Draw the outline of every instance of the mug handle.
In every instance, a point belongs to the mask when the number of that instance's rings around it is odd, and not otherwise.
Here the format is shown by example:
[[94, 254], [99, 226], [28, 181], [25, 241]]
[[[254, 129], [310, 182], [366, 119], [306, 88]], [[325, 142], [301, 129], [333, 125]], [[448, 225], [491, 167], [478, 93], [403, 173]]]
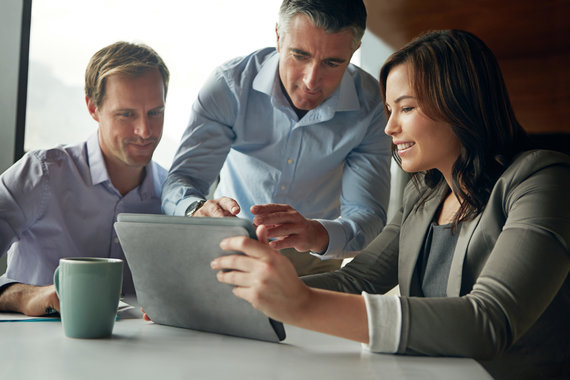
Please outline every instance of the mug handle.
[[55, 287], [56, 293], [59, 299], [60, 298], [59, 287], [59, 271], [60, 267], [59, 266], [55, 269], [54, 273], [53, 280]]

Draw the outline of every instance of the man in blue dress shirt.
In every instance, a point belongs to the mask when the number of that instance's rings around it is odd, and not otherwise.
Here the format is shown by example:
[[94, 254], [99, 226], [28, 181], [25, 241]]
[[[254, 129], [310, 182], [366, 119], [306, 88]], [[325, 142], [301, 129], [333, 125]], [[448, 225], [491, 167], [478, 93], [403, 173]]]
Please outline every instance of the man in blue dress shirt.
[[[161, 188], [166, 176], [166, 170], [151, 160], [154, 151], [162, 136], [164, 109], [169, 77], [169, 71], [161, 58], [149, 46], [118, 42], [102, 49], [92, 57], [86, 71], [85, 93], [88, 111], [98, 124], [98, 131], [81, 144], [29, 152], [0, 176], [0, 254], [8, 253], [7, 271], [0, 279], [0, 310], [21, 312], [28, 315], [43, 315], [48, 308], [59, 310], [59, 302], [53, 284], [53, 274], [61, 257], [111, 257], [125, 259], [113, 228], [118, 212], [160, 213]], [[129, 269], [125, 265], [123, 293], [134, 293]]]
[[[217, 68], [201, 90], [192, 108], [191, 117], [163, 189], [163, 210], [168, 214], [194, 216], [238, 216], [250, 219], [266, 230], [271, 245], [289, 257], [300, 275], [338, 269], [342, 258], [350, 257], [363, 248], [380, 232], [385, 223], [389, 194], [390, 141], [384, 133], [385, 119], [377, 80], [349, 62], [360, 45], [366, 22], [366, 10], [361, 0], [284, 0], [276, 29], [277, 48], [266, 48], [232, 60]], [[212, 200], [205, 201], [211, 185], [219, 176], [220, 180]]]

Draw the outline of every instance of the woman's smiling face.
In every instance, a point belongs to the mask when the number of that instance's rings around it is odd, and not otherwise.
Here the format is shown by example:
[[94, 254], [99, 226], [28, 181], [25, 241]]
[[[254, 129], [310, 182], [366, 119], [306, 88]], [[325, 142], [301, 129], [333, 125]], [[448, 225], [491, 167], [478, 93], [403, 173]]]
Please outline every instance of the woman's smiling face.
[[386, 83], [386, 107], [389, 113], [389, 118], [385, 128], [385, 133], [392, 137], [393, 144], [397, 147], [398, 155], [401, 159], [401, 167], [407, 172], [416, 172], [437, 169], [443, 174], [449, 184], [453, 165], [460, 153], [461, 145], [459, 138], [453, 132], [450, 125], [446, 122], [434, 120], [429, 117], [421, 110], [420, 103], [416, 96], [411, 80], [409, 65], [404, 63], [393, 67], [389, 72]]

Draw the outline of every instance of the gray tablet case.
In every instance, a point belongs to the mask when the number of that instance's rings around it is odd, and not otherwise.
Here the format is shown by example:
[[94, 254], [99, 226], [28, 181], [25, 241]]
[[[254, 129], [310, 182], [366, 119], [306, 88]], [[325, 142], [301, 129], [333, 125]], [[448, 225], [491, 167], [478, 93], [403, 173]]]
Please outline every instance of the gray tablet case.
[[249, 220], [231, 217], [223, 218], [208, 218], [124, 213], [118, 215], [118, 219], [114, 226], [132, 274], [138, 302], [153, 322], [161, 324], [267, 341], [278, 342], [285, 338], [285, 332], [282, 324], [269, 318], [255, 309], [247, 302], [233, 295], [232, 286], [218, 282], [215, 271], [210, 268], [210, 262], [216, 257], [232, 253], [219, 249], [219, 242], [226, 237], [240, 235], [255, 237], [255, 229]]

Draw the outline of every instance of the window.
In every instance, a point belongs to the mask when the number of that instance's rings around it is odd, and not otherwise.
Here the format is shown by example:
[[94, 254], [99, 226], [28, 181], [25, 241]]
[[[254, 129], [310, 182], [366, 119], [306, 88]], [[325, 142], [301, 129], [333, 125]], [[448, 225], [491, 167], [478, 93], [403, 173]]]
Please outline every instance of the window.
[[274, 30], [281, 0], [248, 0], [244, 1], [224, 0], [195, 1], [161, 0], [100, 0], [96, 2], [69, 0], [33, 0], [32, 7], [28, 92], [24, 149], [31, 150], [81, 142], [97, 129], [97, 124], [88, 114], [84, 99], [84, 72], [90, 57], [99, 49], [118, 40], [145, 43], [157, 51], [165, 61], [171, 73], [166, 109], [163, 137], [154, 155], [156, 161], [168, 169], [187, 122], [191, 106], [202, 84], [216, 66], [231, 58], [247, 54], [262, 47], [275, 46], [276, 40]]

